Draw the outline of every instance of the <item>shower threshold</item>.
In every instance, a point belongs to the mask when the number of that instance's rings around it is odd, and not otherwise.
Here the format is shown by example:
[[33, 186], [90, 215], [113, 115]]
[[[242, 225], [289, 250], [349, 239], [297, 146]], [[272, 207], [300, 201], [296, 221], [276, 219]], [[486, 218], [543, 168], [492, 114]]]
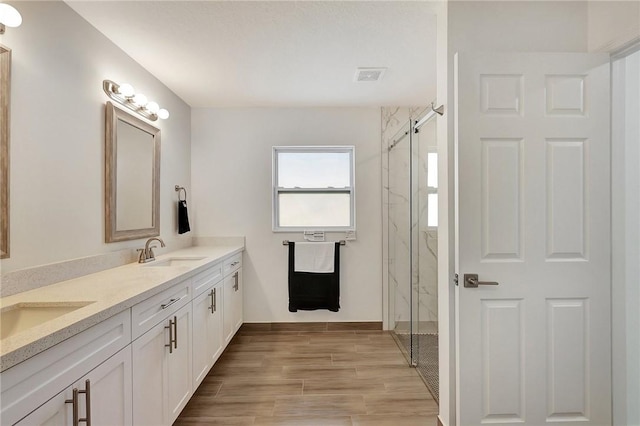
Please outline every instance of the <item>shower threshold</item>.
[[[415, 339], [414, 346], [417, 350], [417, 365], [412, 366], [416, 369], [436, 402], [439, 403], [439, 372], [438, 349], [438, 333], [421, 333], [414, 335]], [[395, 332], [392, 335], [408, 361], [409, 365], [412, 365], [409, 352], [411, 337], [409, 333]]]

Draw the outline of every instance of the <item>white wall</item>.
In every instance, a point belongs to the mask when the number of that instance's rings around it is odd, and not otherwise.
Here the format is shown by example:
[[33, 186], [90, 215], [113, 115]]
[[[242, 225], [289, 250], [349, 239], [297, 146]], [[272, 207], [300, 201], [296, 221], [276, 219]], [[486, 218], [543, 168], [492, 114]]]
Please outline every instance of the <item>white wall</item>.
[[640, 425], [640, 279], [640, 220], [638, 214], [640, 205], [640, 50], [631, 56], [614, 62], [613, 71], [613, 140], [612, 155], [613, 165], [612, 185], [613, 255], [612, 259], [613, 273], [612, 301], [613, 345], [613, 405], [615, 425]]
[[[246, 236], [246, 251], [244, 257], [243, 271], [246, 322], [327, 321], [382, 321], [381, 258], [381, 219], [380, 108], [303, 108], [299, 109], [192, 109], [192, 158], [193, 218], [198, 236]], [[356, 207], [357, 241], [350, 241], [341, 250], [341, 308], [338, 314], [324, 310], [288, 312], [287, 248], [282, 245], [283, 239], [302, 240], [302, 234], [272, 233], [272, 206], [271, 173], [272, 145], [355, 145], [356, 165]], [[331, 240], [345, 237], [342, 232], [331, 236]]]
[[471, 50], [488, 51], [547, 52], [582, 52], [587, 50], [587, 3], [583, 1], [451, 1], [449, 5], [448, 18], [449, 54], [453, 55], [456, 51], [467, 51]]
[[588, 43], [589, 51], [602, 52], [609, 52], [616, 49], [637, 38], [640, 38], [640, 2], [636, 1], [588, 1]]
[[161, 193], [161, 235], [171, 250], [191, 244], [190, 234], [178, 238], [175, 222], [175, 184], [190, 186], [190, 107], [77, 14], [64, 3], [48, 2], [18, 2], [14, 3], [24, 18], [20, 28], [8, 28], [0, 43], [12, 49], [11, 137], [10, 146], [10, 224], [11, 258], [2, 261], [2, 274], [18, 269], [75, 258], [106, 253], [125, 248], [142, 246], [143, 240], [111, 244], [104, 244], [104, 104], [108, 99], [102, 88], [102, 80], [109, 79], [119, 82], [128, 82], [170, 111], [171, 116], [168, 120], [156, 122], [162, 132]]

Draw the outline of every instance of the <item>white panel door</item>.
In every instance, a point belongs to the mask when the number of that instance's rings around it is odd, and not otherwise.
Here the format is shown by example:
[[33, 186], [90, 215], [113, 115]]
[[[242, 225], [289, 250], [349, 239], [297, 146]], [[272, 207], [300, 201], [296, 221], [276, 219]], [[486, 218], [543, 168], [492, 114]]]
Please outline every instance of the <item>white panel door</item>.
[[[605, 425], [611, 422], [610, 353], [610, 306], [609, 67], [607, 55], [567, 54], [460, 54], [456, 61], [456, 121], [458, 230], [457, 235], [457, 270], [460, 276], [457, 291], [457, 354], [458, 424], [465, 425], [491, 424], [572, 424]], [[464, 274], [478, 274], [479, 281], [500, 284], [465, 288]]]

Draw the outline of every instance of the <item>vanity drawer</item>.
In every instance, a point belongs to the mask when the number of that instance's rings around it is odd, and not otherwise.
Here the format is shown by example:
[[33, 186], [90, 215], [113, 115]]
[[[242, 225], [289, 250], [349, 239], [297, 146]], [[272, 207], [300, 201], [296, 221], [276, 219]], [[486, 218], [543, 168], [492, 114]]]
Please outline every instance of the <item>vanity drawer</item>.
[[239, 253], [225, 260], [223, 264], [223, 272], [224, 276], [234, 272], [242, 267], [242, 253]]
[[210, 267], [206, 270], [192, 277], [193, 298], [198, 296], [213, 284], [221, 280], [223, 276], [223, 263], [217, 263]]
[[144, 301], [139, 303], [132, 308], [132, 337], [134, 340], [163, 320], [177, 311], [191, 301], [191, 280], [186, 280], [158, 294]]

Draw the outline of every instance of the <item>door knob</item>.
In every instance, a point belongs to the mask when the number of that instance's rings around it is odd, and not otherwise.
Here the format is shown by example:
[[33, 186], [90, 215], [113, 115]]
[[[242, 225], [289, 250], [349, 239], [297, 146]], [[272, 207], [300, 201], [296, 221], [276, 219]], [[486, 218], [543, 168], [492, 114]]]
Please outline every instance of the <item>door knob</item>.
[[467, 288], [476, 288], [480, 285], [499, 285], [499, 283], [497, 282], [483, 281], [478, 281], [478, 274], [464, 274], [464, 287]]

